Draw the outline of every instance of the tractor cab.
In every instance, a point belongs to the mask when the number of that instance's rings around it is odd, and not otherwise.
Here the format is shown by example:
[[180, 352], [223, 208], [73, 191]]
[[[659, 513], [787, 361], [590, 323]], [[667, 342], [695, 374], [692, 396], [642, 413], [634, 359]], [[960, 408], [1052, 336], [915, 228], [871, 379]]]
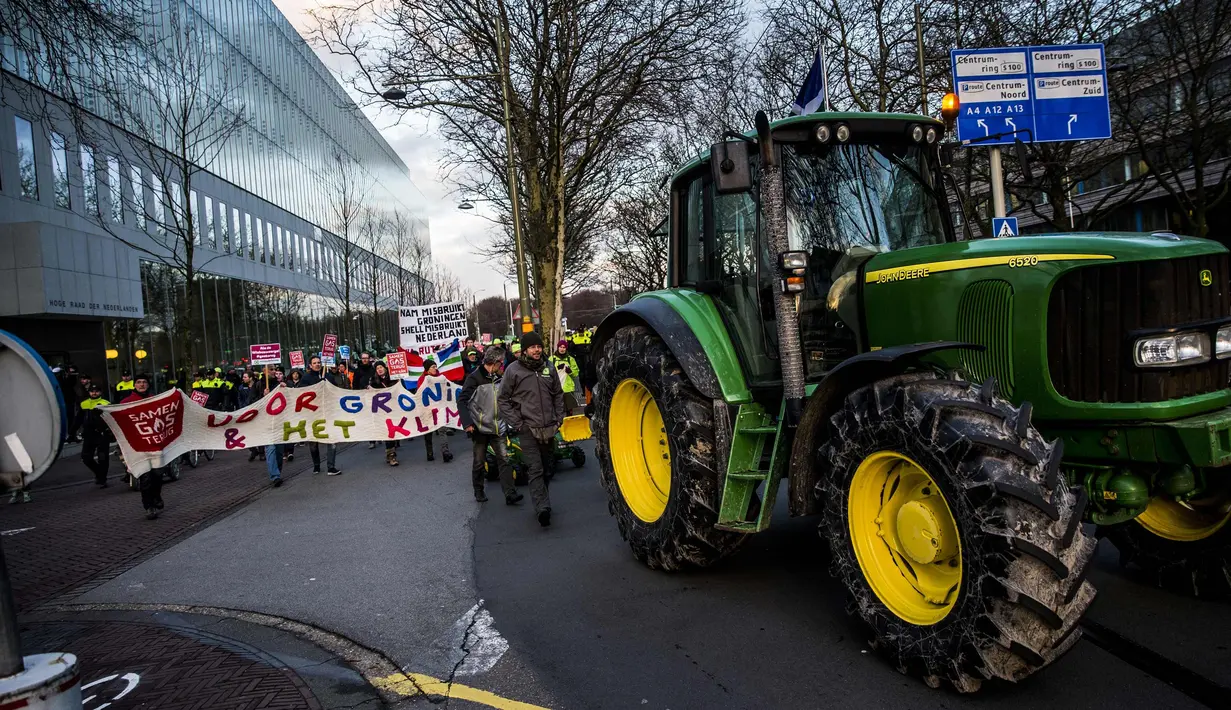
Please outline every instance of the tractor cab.
[[[940, 165], [939, 138], [944, 128], [937, 120], [911, 115], [823, 113], [787, 119], [771, 124], [776, 155], [782, 166], [789, 250], [806, 261], [802, 282], [789, 285], [798, 295], [799, 326], [807, 381], [816, 382], [843, 360], [868, 348], [858, 306], [861, 268], [873, 256], [892, 251], [955, 241]], [[781, 380], [774, 296], [785, 285], [782, 258], [769, 244], [763, 226], [760, 157], [748, 138], [716, 144], [709, 153], [678, 172], [672, 180], [669, 287], [694, 289], [713, 297], [752, 386], [773, 391]]]

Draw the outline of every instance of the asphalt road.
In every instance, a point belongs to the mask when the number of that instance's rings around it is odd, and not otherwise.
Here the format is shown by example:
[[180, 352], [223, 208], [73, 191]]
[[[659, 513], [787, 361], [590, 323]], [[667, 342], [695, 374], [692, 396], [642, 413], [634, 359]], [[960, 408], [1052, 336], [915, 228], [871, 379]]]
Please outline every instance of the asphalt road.
[[[564, 470], [552, 485], [553, 526], [543, 531], [528, 518], [494, 506], [482, 510], [473, 543], [478, 588], [506, 639], [538, 673], [538, 680], [568, 708], [969, 707], [1144, 707], [1171, 708], [1202, 707], [1167, 681], [1218, 694], [1231, 686], [1231, 606], [1184, 599], [1146, 587], [1118, 568], [1114, 551], [1105, 543], [1093, 578], [1101, 593], [1089, 618], [1103, 627], [1109, 651], [1085, 639], [1053, 667], [1019, 685], [987, 685], [975, 696], [928, 688], [920, 681], [902, 675], [867, 646], [864, 628], [845, 612], [844, 590], [827, 573], [828, 556], [811, 520], [787, 519], [783, 496], [772, 528], [749, 542], [737, 555], [713, 569], [675, 574], [647, 570], [633, 559], [609, 514], [594, 462], [579, 471]], [[1174, 676], [1150, 650], [1200, 678]], [[1150, 669], [1149, 674], [1120, 656]], [[1231, 695], [1220, 696], [1230, 706]]]
[[[1101, 592], [1089, 618], [1101, 632], [1100, 645], [1084, 640], [1057, 664], [1019, 686], [989, 685], [978, 695], [962, 696], [901, 675], [867, 645], [863, 627], [845, 612], [845, 593], [827, 573], [828, 557], [811, 520], [789, 520], [781, 503], [773, 527], [714, 569], [671, 574], [648, 570], [633, 559], [610, 517], [593, 458], [579, 471], [565, 463], [551, 488], [554, 525], [541, 529], [528, 506], [505, 507], [495, 484], [489, 484], [490, 503], [479, 505], [470, 497], [468, 461], [425, 463], [420, 445], [402, 446], [402, 467], [387, 469], [381, 451], [356, 446], [340, 455], [342, 477], [300, 475], [279, 489], [269, 489], [233, 514], [85, 594], [77, 603], [124, 605], [185, 604], [248, 610], [299, 621], [348, 638], [383, 655], [404, 672], [464, 684], [476, 702], [453, 700], [454, 707], [489, 707], [618, 708], [977, 707], [1202, 707], [1191, 695], [1231, 688], [1231, 605], [1206, 603], [1154, 591], [1118, 568], [1110, 551], [1104, 550], [1093, 578]], [[168, 496], [168, 518], [177, 502]]]

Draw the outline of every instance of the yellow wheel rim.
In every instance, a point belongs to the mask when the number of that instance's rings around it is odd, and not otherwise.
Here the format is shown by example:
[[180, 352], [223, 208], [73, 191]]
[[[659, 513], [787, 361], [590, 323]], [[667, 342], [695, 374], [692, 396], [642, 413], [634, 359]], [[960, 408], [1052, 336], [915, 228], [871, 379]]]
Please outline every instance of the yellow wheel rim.
[[664, 422], [660, 411], [648, 389], [638, 379], [624, 379], [617, 387], [612, 400], [609, 418], [609, 440], [612, 462], [618, 485], [625, 501], [634, 515], [646, 522], [654, 522], [662, 516], [668, 502], [671, 480], [671, 459]]
[[910, 458], [890, 450], [871, 454], [858, 465], [850, 485], [847, 510], [853, 547], [863, 575], [876, 595], [895, 615], [914, 625], [925, 626], [937, 623], [947, 616], [956, 602], [962, 578], [961, 547], [956, 522], [940, 489], [927, 471]]
[[1136, 518], [1137, 522], [1153, 534], [1172, 541], [1191, 542], [1207, 538], [1222, 529], [1231, 519], [1231, 512], [1223, 513], [1215, 509], [1195, 509], [1184, 506], [1170, 499], [1155, 497], [1150, 502], [1146, 510]]

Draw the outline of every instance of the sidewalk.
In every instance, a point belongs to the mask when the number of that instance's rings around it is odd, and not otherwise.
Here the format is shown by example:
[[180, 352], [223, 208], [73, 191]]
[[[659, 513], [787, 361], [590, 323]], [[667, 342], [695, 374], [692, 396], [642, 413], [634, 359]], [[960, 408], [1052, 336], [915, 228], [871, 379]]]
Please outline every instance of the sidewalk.
[[[109, 488], [99, 489], [92, 485], [92, 476], [79, 459], [60, 459], [32, 488], [33, 501], [28, 504], [0, 505], [0, 534], [18, 609], [27, 611], [90, 580], [100, 584], [140, 560], [146, 554], [198, 529], [270, 486], [263, 459], [249, 464], [246, 452], [219, 452], [214, 461], [203, 461], [196, 470], [183, 466], [181, 480], [164, 484], [163, 495], [167, 507], [156, 521], [145, 520], [138, 493], [123, 484], [123, 468], [113, 459]], [[286, 465], [282, 477], [289, 479], [310, 468], [305, 449], [297, 449], [304, 457]], [[74, 485], [79, 479], [87, 485]]]
[[21, 621], [23, 651], [27, 654], [58, 651], [74, 653], [79, 659], [85, 708], [147, 708], [163, 710], [252, 710], [375, 710], [384, 706], [376, 690], [353, 668], [337, 656], [291, 634], [235, 619], [194, 614], [140, 611], [39, 612]]

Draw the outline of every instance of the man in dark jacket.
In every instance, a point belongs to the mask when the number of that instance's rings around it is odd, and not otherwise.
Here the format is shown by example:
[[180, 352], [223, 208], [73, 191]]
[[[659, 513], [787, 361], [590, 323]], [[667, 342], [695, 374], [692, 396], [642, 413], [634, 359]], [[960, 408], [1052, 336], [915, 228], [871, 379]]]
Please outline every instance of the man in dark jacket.
[[563, 393], [560, 381], [544, 355], [542, 339], [537, 333], [527, 332], [520, 337], [521, 352], [517, 360], [506, 368], [498, 399], [499, 409], [510, 429], [518, 433], [532, 498], [540, 525], [549, 526], [551, 507], [544, 475], [544, 457], [554, 455], [554, 437], [564, 417]]
[[501, 484], [507, 504], [512, 505], [525, 498], [515, 489], [512, 470], [508, 460], [504, 437], [500, 436], [497, 398], [500, 385], [500, 374], [503, 358], [503, 349], [492, 347], [484, 352], [482, 364], [467, 375], [457, 399], [459, 416], [463, 428], [471, 437], [473, 445], [472, 482], [476, 500], [483, 503], [488, 500], [485, 492], [486, 454], [489, 444], [493, 450], [499, 470]]
[[104, 488], [108, 486], [107, 475], [109, 464], [109, 446], [111, 439], [110, 429], [103, 420], [98, 407], [109, 405], [109, 401], [103, 397], [102, 387], [97, 384], [91, 384], [88, 389], [88, 398], [80, 402], [80, 408], [84, 416], [82, 458], [83, 462], [94, 475], [96, 484]]
[[[154, 468], [139, 477], [139, 487], [143, 506], [147, 519], [153, 520], [157, 518], [164, 505], [161, 495], [163, 473], [167, 467]], [[152, 395], [149, 376], [140, 373], [133, 381], [133, 392], [119, 403], [126, 404], [142, 400]]]
[[[345, 387], [345, 384], [338, 384], [337, 379], [346, 382], [345, 377], [335, 378], [332, 374], [328, 375], [324, 372], [320, 356], [313, 355], [309, 361], [309, 369], [299, 381], [298, 387], [310, 387], [324, 380], [329, 381], [336, 386]], [[332, 476], [342, 473], [336, 466], [336, 444], [326, 444], [326, 453], [327, 474]], [[320, 474], [320, 445], [316, 442], [308, 442], [308, 448], [313, 464], [313, 474]]]

